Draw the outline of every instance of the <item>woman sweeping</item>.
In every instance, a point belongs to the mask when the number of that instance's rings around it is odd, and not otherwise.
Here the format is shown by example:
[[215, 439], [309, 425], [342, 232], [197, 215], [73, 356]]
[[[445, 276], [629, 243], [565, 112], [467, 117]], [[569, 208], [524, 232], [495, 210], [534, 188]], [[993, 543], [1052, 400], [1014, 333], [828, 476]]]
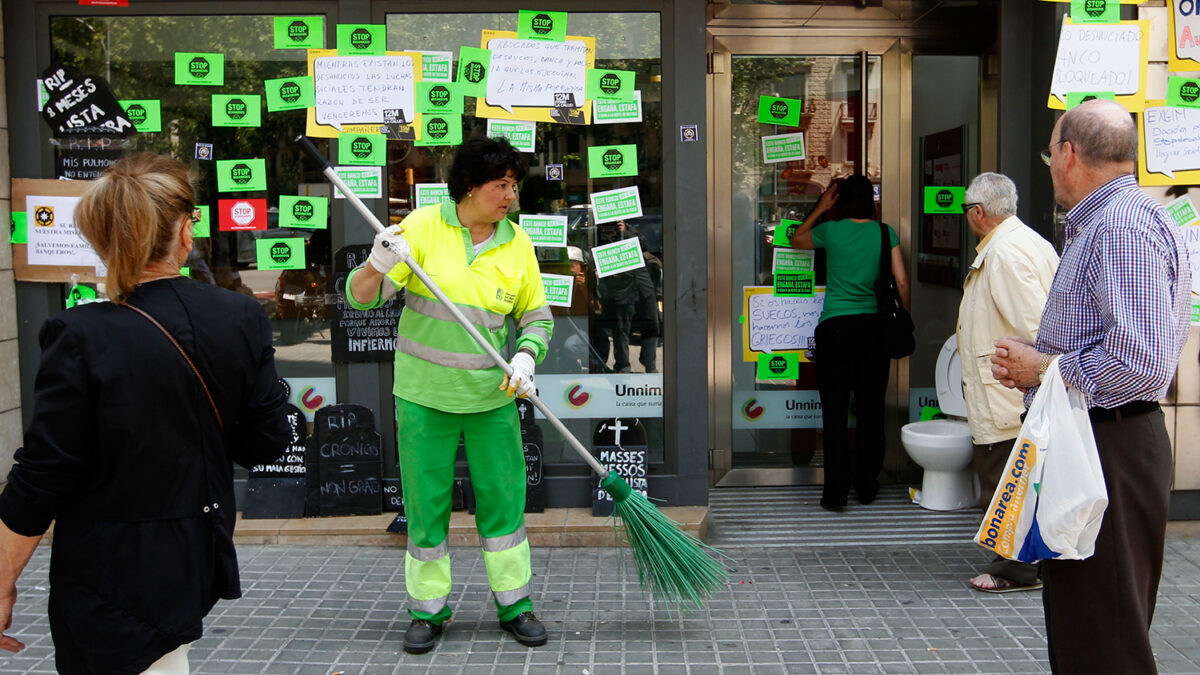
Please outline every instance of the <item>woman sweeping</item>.
[[[448, 535], [455, 460], [459, 439], [463, 439], [476, 498], [476, 522], [500, 626], [527, 647], [546, 644], [547, 632], [535, 616], [530, 598], [531, 562], [524, 526], [525, 466], [516, 407], [511, 397], [534, 392], [534, 366], [544, 358], [554, 322], [546, 302], [537, 260], [530, 238], [506, 217], [526, 168], [520, 154], [503, 139], [476, 138], [466, 141], [456, 153], [447, 182], [452, 201], [419, 209], [378, 235], [367, 263], [350, 274], [348, 302], [357, 309], [375, 308], [401, 288], [407, 288], [394, 361], [398, 451], [408, 528], [405, 576], [411, 622], [403, 640], [406, 652], [429, 652], [452, 612], [448, 603], [451, 587]], [[498, 351], [509, 342], [508, 318], [518, 327], [509, 379], [402, 261], [410, 255]]]

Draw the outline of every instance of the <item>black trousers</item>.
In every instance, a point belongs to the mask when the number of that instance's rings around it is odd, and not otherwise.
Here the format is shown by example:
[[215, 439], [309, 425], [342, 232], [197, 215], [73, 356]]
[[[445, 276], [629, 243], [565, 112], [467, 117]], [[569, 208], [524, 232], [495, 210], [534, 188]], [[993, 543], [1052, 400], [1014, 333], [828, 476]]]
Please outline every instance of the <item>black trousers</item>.
[[1149, 635], [1162, 568], [1173, 457], [1161, 410], [1112, 421], [1092, 421], [1109, 499], [1093, 556], [1083, 561], [1046, 561], [1042, 562], [1044, 610], [1052, 672], [1059, 674], [1151, 674], [1157, 672]]
[[[880, 320], [876, 313], [833, 317], [821, 322], [815, 330], [817, 380], [822, 405], [825, 475], [822, 504], [835, 507], [845, 505], [850, 488], [854, 487], [860, 501], [871, 502], [879, 489], [878, 477], [883, 465], [884, 449], [884, 405], [890, 362], [879, 346]], [[851, 448], [848, 439], [848, 414], [853, 392], [857, 422], [856, 447]]]

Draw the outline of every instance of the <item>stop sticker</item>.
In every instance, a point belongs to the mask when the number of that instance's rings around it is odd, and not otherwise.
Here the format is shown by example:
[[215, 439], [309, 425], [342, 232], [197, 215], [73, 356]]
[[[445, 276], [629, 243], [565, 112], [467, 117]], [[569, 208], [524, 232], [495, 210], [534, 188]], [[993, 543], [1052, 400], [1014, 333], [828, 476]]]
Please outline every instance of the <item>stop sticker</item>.
[[219, 213], [219, 230], [224, 231], [255, 230], [267, 230], [267, 199], [218, 199]]

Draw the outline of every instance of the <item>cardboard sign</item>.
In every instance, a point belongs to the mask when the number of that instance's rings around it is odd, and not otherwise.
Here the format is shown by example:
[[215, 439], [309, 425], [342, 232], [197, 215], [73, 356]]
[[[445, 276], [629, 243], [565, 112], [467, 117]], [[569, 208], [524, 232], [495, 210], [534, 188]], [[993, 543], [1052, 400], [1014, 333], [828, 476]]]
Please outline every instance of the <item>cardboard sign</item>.
[[757, 380], [777, 380], [781, 379], [794, 380], [799, 377], [799, 359], [797, 354], [793, 352], [774, 354], [764, 353], [758, 355], [757, 366]]
[[592, 100], [630, 100], [634, 98], [636, 72], [626, 70], [594, 69], [587, 69], [586, 74], [587, 79], [586, 98]]
[[762, 123], [794, 127], [799, 125], [802, 108], [800, 99], [784, 98], [765, 96], [760, 96], [758, 107], [758, 122]]
[[803, 131], [794, 133], [763, 136], [761, 139], [764, 163], [776, 163], [797, 160], [805, 158], [805, 145]]
[[462, 145], [462, 114], [427, 114], [422, 116], [420, 127], [420, 137], [413, 144], [419, 146], [449, 146]]
[[[617, 474], [635, 491], [644, 497], [648, 496], [648, 449], [646, 432], [639, 419], [631, 418], [616, 418], [598, 423], [593, 436], [593, 452], [597, 458], [608, 470]], [[592, 514], [599, 517], [611, 516], [613, 508], [612, 496], [600, 487], [600, 478], [592, 474], [593, 489]]]
[[268, 112], [275, 112], [308, 108], [315, 106], [315, 91], [313, 77], [309, 76], [271, 79], [264, 81], [264, 90], [266, 94]]
[[467, 46], [462, 46], [460, 50], [457, 78], [461, 93], [465, 96], [484, 98], [487, 94], [487, 84], [491, 58], [491, 50]]
[[448, 83], [453, 81], [453, 52], [447, 51], [421, 51], [422, 81], [427, 82], [441, 82]]
[[117, 102], [123, 108], [126, 118], [132, 123], [135, 130], [141, 133], [162, 132], [161, 101], [156, 99], [139, 99], [137, 100], [121, 100]]
[[448, 184], [444, 183], [415, 184], [415, 208], [422, 208], [422, 207], [440, 203], [451, 199], [448, 188]]
[[642, 122], [642, 112], [641, 91], [635, 90], [631, 99], [623, 100], [593, 100], [592, 124], [608, 124], [638, 122]]
[[570, 307], [572, 303], [574, 281], [574, 277], [570, 275], [563, 275], [543, 273], [541, 274], [547, 305], [561, 307]]
[[518, 10], [518, 39], [527, 40], [538, 40], [562, 42], [566, 39], [568, 13], [559, 11], [548, 11]]
[[345, 165], [360, 165], [383, 166], [386, 162], [386, 137], [382, 134], [341, 134], [338, 138], [338, 163]]
[[308, 135], [335, 136], [313, 125], [326, 125], [342, 132], [344, 125], [377, 125], [385, 121], [385, 111], [396, 111], [404, 124], [415, 121], [415, 62], [413, 54], [399, 54], [379, 56], [336, 56], [326, 52], [310, 52], [315, 91], [312, 121], [308, 129]]
[[267, 201], [264, 197], [256, 199], [218, 199], [218, 222], [220, 231], [266, 230], [268, 224]]
[[302, 269], [306, 268], [305, 259], [305, 239], [297, 237], [298, 238], [282, 238], [260, 239], [255, 240], [256, 248], [257, 270], [275, 270]]
[[600, 246], [592, 247], [592, 253], [597, 277], [601, 278], [645, 267], [645, 261], [640, 244], [641, 238], [636, 236]]
[[[336, 173], [353, 193], [364, 199], [383, 198], [383, 187], [382, 168], [375, 166], [369, 167], [347, 166], [348, 167], [338, 166], [333, 168]], [[334, 186], [334, 197], [338, 199], [346, 198], [339, 187]]]
[[416, 82], [416, 112], [424, 114], [462, 114], [464, 110], [464, 98], [456, 84], [441, 82], [423, 82]]
[[518, 224], [530, 238], [534, 246], [551, 247], [562, 247], [567, 245], [567, 215], [538, 215], [521, 213], [518, 218]]
[[211, 224], [210, 207], [207, 205], [196, 205], [194, 209], [200, 213], [200, 219], [193, 224], [193, 238], [209, 238], [211, 235]]
[[[70, 197], [74, 204], [90, 186], [90, 182], [47, 179], [30, 179], [14, 178], [12, 182], [12, 193], [11, 202], [13, 210], [12, 263], [14, 279], [18, 281], [69, 283], [74, 276], [76, 282], [95, 283], [102, 280], [105, 272], [102, 267], [98, 269], [99, 256], [89, 255], [79, 259], [83, 264], [62, 265], [28, 264], [31, 231], [36, 227], [32, 221], [35, 212], [27, 212], [31, 198], [39, 202], [48, 197]], [[81, 245], [88, 245], [81, 235], [76, 235], [76, 241]], [[80, 254], [72, 251], [71, 257]], [[73, 248], [75, 244], [68, 244], [68, 248]], [[44, 232], [37, 236], [47, 236]], [[73, 214], [71, 220], [73, 226]]]
[[265, 159], [249, 159], [216, 160], [218, 192], [236, 192], [263, 191], [267, 190]]
[[1116, 100], [1132, 111], [1141, 111], [1145, 100], [1149, 21], [1132, 21], [1106, 25], [1080, 24], [1068, 19], [1062, 25], [1047, 105], [1054, 109], [1066, 109], [1066, 95], [1073, 92], [1113, 91], [1116, 95]]
[[924, 190], [923, 213], [930, 214], [961, 214], [966, 188], [962, 186], [926, 186]]
[[328, 216], [329, 200], [325, 197], [280, 195], [279, 200], [279, 218], [278, 227], [285, 228], [328, 229]]
[[[395, 355], [399, 319], [403, 306], [402, 295], [398, 294], [387, 300], [383, 306], [369, 310], [358, 310], [351, 307], [344, 293], [338, 293], [331, 309], [331, 349], [332, 361], [340, 363], [380, 362], [392, 362]], [[346, 288], [349, 272], [364, 263], [370, 254], [371, 244], [347, 246], [336, 251], [333, 260], [333, 283], [335, 288]]]
[[1175, 76], [1169, 76], [1168, 81], [1166, 102], [1168, 106], [1194, 108], [1200, 108], [1200, 80]]
[[336, 28], [337, 52], [340, 55], [378, 56], [383, 55], [386, 49], [386, 26], [382, 24], [337, 24]]
[[174, 81], [175, 85], [194, 86], [224, 86], [224, 54], [216, 53], [202, 53], [176, 52], [174, 56]]
[[68, 66], [51, 66], [43, 71], [41, 81], [48, 99], [41, 106], [42, 116], [52, 130], [56, 138], [73, 135], [125, 137], [134, 131], [133, 125], [126, 116], [122, 107], [103, 78], [95, 75], [86, 75]]
[[588, 177], [595, 179], [638, 175], [637, 146], [633, 144], [628, 145], [588, 147]]
[[488, 119], [486, 133], [489, 138], [506, 138], [513, 147], [522, 152], [535, 153], [536, 131], [536, 122], [526, 121], [508, 121], [493, 119]]
[[324, 47], [324, 18], [320, 16], [310, 16], [306, 17], [273, 17], [274, 49], [320, 49]]
[[636, 186], [592, 193], [589, 201], [593, 211], [593, 219], [596, 225], [619, 220], [639, 217], [643, 215], [639, 192]]
[[305, 516], [373, 515], [382, 513], [381, 438], [375, 428], [372, 411], [362, 405], [339, 404], [323, 407], [315, 413], [314, 432], [306, 447], [306, 474], [307, 493]]
[[211, 105], [212, 123], [214, 127], [261, 127], [261, 96], [257, 95], [235, 94], [214, 94], [211, 98]]

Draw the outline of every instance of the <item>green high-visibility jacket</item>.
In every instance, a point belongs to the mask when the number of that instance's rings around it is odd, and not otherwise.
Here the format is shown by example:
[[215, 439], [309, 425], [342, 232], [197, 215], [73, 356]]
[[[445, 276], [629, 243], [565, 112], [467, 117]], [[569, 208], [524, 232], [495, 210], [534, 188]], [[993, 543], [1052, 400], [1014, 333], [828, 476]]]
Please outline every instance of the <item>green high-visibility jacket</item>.
[[[553, 331], [553, 319], [546, 300], [537, 259], [529, 236], [507, 219], [497, 222], [494, 238], [476, 256], [468, 228], [461, 225], [452, 200], [414, 210], [402, 223], [412, 257], [498, 352], [503, 350], [509, 339], [508, 316], [517, 324], [516, 348], [528, 348], [540, 364], [544, 357]], [[408, 401], [447, 412], [469, 413], [493, 410], [511, 401], [499, 387], [504, 373], [405, 264], [399, 264], [387, 276], [397, 290], [408, 287], [401, 316], [394, 369], [394, 395]], [[370, 309], [382, 305], [390, 294], [381, 293], [367, 305], [354, 299], [347, 281], [348, 304], [357, 309]]]

